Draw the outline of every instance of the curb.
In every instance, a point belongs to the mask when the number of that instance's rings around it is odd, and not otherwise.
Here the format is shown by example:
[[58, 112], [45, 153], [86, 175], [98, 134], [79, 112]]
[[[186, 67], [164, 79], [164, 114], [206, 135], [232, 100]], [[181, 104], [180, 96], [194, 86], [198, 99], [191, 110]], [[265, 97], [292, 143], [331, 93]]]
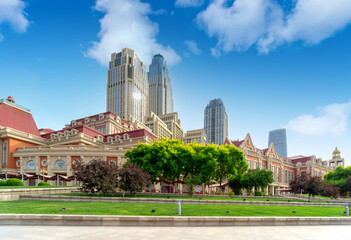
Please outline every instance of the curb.
[[33, 196], [20, 196], [20, 200], [52, 201], [78, 202], [121, 202], [134, 203], [173, 204], [177, 204], [179, 201], [182, 204], [219, 205], [254, 205], [277, 206], [297, 206], [320, 207], [343, 207], [348, 206], [347, 204], [337, 203], [325, 203], [303, 202], [288, 202], [268, 201], [270, 202], [262, 201], [253, 201], [219, 200], [204, 200], [182, 199], [169, 199], [147, 198], [133, 198], [111, 197], [89, 197], [81, 196], [47, 195], [39, 195]]
[[228, 226], [289, 226], [322, 225], [351, 225], [351, 218], [347, 217], [190, 217], [168, 216], [124, 216], [78, 215], [63, 215], [29, 214], [0, 214], [0, 225], [34, 225], [57, 226], [152, 226], [183, 227]]

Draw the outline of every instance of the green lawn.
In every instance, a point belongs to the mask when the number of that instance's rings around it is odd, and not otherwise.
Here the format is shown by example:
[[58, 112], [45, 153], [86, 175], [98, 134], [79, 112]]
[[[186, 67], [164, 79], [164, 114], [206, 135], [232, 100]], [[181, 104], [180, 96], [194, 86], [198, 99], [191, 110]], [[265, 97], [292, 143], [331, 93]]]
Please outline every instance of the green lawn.
[[[313, 196], [316, 198], [328, 199], [332, 199], [333, 198], [318, 195]], [[347, 200], [351, 198], [338, 198], [336, 199], [343, 200]], [[308, 197], [308, 194], [299, 194], [307, 197]]]
[[[118, 203], [96, 202], [69, 202], [47, 201], [31, 201], [22, 200], [18, 201], [8, 201], [0, 202], [0, 213], [44, 214], [56, 214], [79, 215], [120, 215], [175, 216], [177, 215], [177, 204], [155, 204], [133, 203]], [[331, 216], [340, 217], [344, 216], [343, 212], [345, 208], [339, 207], [318, 207], [268, 206], [234, 205], [195, 205], [189, 204], [187, 205], [182, 205], [182, 216], [287, 216], [298, 217], [321, 216], [329, 217]], [[59, 210], [66, 207], [66, 211]], [[150, 212], [155, 209], [155, 213]], [[226, 211], [230, 211], [229, 215]], [[292, 211], [296, 211], [295, 215]]]
[[14, 189], [29, 188], [63, 188], [78, 187], [76, 186], [0, 186], [0, 190], [3, 189]]
[[[240, 198], [234, 197], [236, 198], [226, 197], [202, 197], [196, 196], [192, 197], [188, 196], [169, 196], [170, 199], [184, 199], [199, 200], [200, 198], [203, 200], [216, 200], [229, 201], [227, 200], [236, 201], [243, 201], [244, 198]], [[267, 201], [268, 198], [270, 200], [268, 201], [281, 202], [288, 202], [289, 200], [292, 202], [308, 202], [307, 200], [291, 199], [270, 198], [268, 195], [267, 198], [245, 198], [245, 201]], [[149, 195], [138, 195], [137, 198], [150, 198], [167, 199], [167, 196]], [[89, 194], [81, 193], [62, 193], [60, 194], [51, 194], [54, 195], [77, 196], [89, 196]], [[111, 195], [109, 195], [101, 194], [100, 197], [111, 197]], [[121, 195], [113, 195], [113, 197], [121, 197]], [[127, 194], [126, 197], [131, 197], [133, 196]], [[92, 196], [99, 196], [96, 194], [92, 194]]]

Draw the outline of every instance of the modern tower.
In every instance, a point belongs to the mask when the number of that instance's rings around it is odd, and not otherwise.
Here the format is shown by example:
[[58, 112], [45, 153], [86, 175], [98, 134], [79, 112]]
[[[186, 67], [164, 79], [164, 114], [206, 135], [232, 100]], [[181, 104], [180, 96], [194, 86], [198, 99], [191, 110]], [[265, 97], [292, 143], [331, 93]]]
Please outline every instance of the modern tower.
[[143, 122], [148, 110], [148, 104], [149, 84], [145, 65], [138, 57], [136, 53], [132, 49], [124, 48], [120, 53], [111, 53], [111, 59], [109, 63], [107, 91], [107, 110], [127, 120], [134, 119]]
[[287, 157], [287, 144], [286, 129], [276, 129], [278, 130], [273, 130], [269, 132], [269, 133], [268, 148], [272, 142], [273, 143], [277, 154], [283, 157]]
[[148, 78], [149, 82], [149, 111], [151, 111], [158, 115], [162, 115], [174, 112], [173, 111], [173, 96], [171, 82], [168, 71], [167, 67], [166, 62], [163, 56], [158, 54], [153, 57], [152, 62], [149, 68]]
[[206, 135], [207, 143], [216, 143], [214, 144], [222, 145], [228, 135], [228, 119], [223, 102], [221, 99], [215, 99], [210, 101], [208, 105], [206, 107], [204, 113], [204, 128]]

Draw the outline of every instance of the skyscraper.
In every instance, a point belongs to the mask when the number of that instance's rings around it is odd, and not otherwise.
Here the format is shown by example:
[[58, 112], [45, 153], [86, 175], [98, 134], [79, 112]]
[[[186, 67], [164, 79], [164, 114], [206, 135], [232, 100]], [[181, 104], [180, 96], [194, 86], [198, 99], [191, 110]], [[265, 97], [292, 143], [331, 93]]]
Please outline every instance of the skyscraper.
[[273, 130], [269, 132], [269, 133], [268, 148], [272, 142], [273, 143], [277, 154], [283, 157], [287, 157], [287, 144], [286, 129], [276, 129], [278, 130]]
[[149, 110], [157, 114], [158, 115], [162, 115], [174, 112], [173, 111], [173, 96], [171, 82], [169, 76], [167, 67], [166, 62], [163, 56], [158, 54], [153, 57], [152, 62], [149, 68], [148, 78], [149, 82]]
[[148, 110], [148, 102], [149, 86], [145, 64], [139, 59], [136, 53], [132, 49], [124, 48], [120, 53], [111, 53], [111, 59], [109, 63], [107, 91], [107, 111], [110, 111], [127, 120], [133, 118], [141, 122], [143, 122]]
[[222, 145], [228, 135], [228, 119], [223, 102], [221, 99], [215, 99], [210, 101], [208, 105], [206, 107], [204, 113], [204, 128], [206, 135], [207, 143], [216, 143], [214, 144]]

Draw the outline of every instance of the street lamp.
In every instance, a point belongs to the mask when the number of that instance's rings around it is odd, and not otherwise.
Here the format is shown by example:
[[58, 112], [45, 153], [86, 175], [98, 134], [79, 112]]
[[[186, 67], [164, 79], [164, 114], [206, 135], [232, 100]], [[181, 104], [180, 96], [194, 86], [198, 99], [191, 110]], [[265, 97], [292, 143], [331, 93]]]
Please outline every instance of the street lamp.
[[43, 169], [41, 169], [41, 172], [43, 176], [43, 180], [45, 183], [45, 173], [47, 173], [47, 170]]

